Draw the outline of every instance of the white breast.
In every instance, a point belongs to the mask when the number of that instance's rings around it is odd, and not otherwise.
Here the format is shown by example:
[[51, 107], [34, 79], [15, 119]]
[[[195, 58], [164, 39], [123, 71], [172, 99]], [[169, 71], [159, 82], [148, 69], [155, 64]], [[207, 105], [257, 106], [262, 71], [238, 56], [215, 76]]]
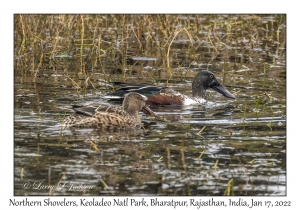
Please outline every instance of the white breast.
[[206, 103], [206, 100], [202, 98], [185, 98], [184, 101], [184, 105], [189, 105], [198, 104], [202, 104]]

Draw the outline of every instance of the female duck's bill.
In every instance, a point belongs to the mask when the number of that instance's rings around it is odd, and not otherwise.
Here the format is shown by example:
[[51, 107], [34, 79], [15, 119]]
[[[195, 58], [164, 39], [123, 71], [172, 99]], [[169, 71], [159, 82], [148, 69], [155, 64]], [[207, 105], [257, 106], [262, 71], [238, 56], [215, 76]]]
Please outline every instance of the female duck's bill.
[[235, 98], [217, 79], [213, 73], [207, 70], [201, 70], [195, 77], [192, 84], [192, 96], [190, 97], [184, 95], [179, 93], [168, 87], [147, 86], [136, 84], [129, 84], [116, 82], [115, 84], [122, 85], [126, 86], [121, 88], [116, 91], [116, 92], [108, 94], [104, 97], [111, 100], [122, 100], [125, 94], [132, 91], [140, 93], [144, 95], [147, 95], [148, 99], [146, 100], [147, 104], [152, 105], [180, 105], [201, 104], [206, 102], [206, 91], [209, 87], [226, 97], [234, 99]]
[[149, 115], [156, 116], [152, 110], [147, 106], [145, 101], [146, 97], [138, 93], [133, 92], [125, 95], [124, 102], [123, 100], [122, 108], [120, 107], [110, 106], [96, 103], [84, 106], [80, 106], [74, 107], [75, 113], [65, 119], [63, 125], [66, 126], [86, 127], [99, 128], [107, 127], [120, 128], [126, 128], [137, 127], [141, 125], [141, 120], [138, 112], [142, 111]]

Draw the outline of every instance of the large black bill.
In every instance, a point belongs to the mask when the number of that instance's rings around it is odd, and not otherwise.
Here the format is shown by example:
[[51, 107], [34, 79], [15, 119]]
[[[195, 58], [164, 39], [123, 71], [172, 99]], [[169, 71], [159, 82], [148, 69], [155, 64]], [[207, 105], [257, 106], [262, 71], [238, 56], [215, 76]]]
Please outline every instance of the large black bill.
[[224, 96], [230, 98], [235, 99], [234, 95], [233, 95], [222, 85], [221, 84], [211, 87], [216, 91], [220, 93]]

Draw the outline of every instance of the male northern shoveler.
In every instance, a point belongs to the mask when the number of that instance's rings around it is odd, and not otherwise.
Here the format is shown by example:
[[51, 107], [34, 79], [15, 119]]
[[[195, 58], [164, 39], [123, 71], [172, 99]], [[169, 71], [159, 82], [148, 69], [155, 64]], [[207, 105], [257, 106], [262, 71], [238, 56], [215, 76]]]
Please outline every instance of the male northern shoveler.
[[139, 111], [143, 111], [147, 114], [155, 115], [151, 109], [145, 104], [146, 97], [138, 93], [133, 92], [126, 94], [122, 104], [122, 108], [118, 107], [95, 103], [89, 105], [83, 106], [74, 106], [75, 113], [65, 119], [63, 125], [65, 126], [88, 127], [100, 128], [101, 127], [107, 127], [126, 128], [135, 127], [141, 125], [141, 120], [138, 113]]
[[[147, 104], [152, 105], [181, 105], [202, 104], [206, 102], [206, 91], [209, 87], [220, 93], [224, 96], [230, 98], [234, 99], [235, 98], [217, 79], [213, 73], [207, 70], [201, 70], [195, 77], [192, 84], [192, 98], [179, 93], [168, 87], [147, 86], [137, 85], [130, 84], [117, 90], [116, 92], [105, 95], [104, 98], [112, 100], [123, 100], [125, 94], [133, 91], [147, 96]], [[114, 84], [121, 85], [126, 85], [126, 83], [115, 82]]]

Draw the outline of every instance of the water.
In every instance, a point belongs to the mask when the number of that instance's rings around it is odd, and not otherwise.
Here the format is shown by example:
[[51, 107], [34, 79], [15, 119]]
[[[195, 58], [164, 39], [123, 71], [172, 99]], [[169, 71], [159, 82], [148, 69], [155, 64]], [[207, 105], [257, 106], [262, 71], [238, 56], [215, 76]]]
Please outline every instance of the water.
[[[221, 83], [225, 84], [229, 91], [237, 96], [235, 100], [225, 98], [212, 90], [208, 91], [208, 104], [183, 107], [151, 107], [161, 117], [161, 121], [140, 113], [144, 125], [142, 129], [133, 129], [116, 131], [74, 128], [70, 129], [62, 129], [60, 125], [62, 119], [72, 113], [71, 104], [81, 105], [96, 102], [114, 104], [101, 98], [104, 94], [112, 91], [112, 85], [102, 82], [103, 74], [96, 70], [89, 71], [89, 77], [93, 86], [80, 76], [75, 80], [82, 89], [76, 89], [67, 77], [63, 66], [74, 65], [74, 60], [67, 58], [54, 58], [60, 69], [45, 68], [42, 77], [33, 82], [30, 77], [15, 73], [14, 96], [14, 195], [200, 195], [204, 196], [223, 195], [232, 180], [234, 195], [286, 195], [286, 104], [285, 51], [281, 50], [274, 59], [265, 55], [270, 55], [276, 51], [275, 44], [264, 39], [253, 49], [243, 49], [245, 43], [233, 50], [224, 47], [216, 58], [206, 48], [199, 52], [199, 59], [191, 59], [185, 48], [186, 41], [179, 39], [173, 47], [174, 51], [171, 56], [173, 64], [177, 62], [190, 64], [194, 60], [193, 66], [184, 66], [180, 69], [175, 69], [173, 79], [168, 81], [168, 85], [187, 95], [191, 95], [191, 83], [199, 67], [215, 58], [215, 65], [207, 65], [215, 74]], [[135, 55], [133, 61], [149, 62], [140, 66], [127, 77], [127, 82], [140, 83], [149, 83], [148, 74], [161, 76], [158, 85], [166, 85], [165, 71], [157, 69], [158, 63], [151, 62], [164, 60], [160, 55], [139, 56]], [[264, 72], [264, 62], [270, 59], [274, 62]], [[114, 79], [120, 79], [118, 72], [110, 72], [110, 77]], [[114, 68], [107, 64], [109, 71]], [[251, 61], [246, 55], [251, 54]], [[226, 73], [220, 70], [226, 68]]]
[[[145, 129], [112, 132], [89, 129], [68, 129], [62, 130], [59, 123], [62, 118], [72, 113], [70, 104], [76, 103], [81, 104], [96, 102], [110, 103], [100, 99], [100, 94], [89, 94], [76, 96], [67, 88], [58, 88], [49, 83], [34, 85], [26, 84], [27, 89], [21, 89], [19, 83], [15, 85], [15, 194], [20, 195], [79, 195], [83, 194], [92, 195], [104, 194], [111, 195], [155, 194], [166, 195], [222, 195], [230, 179], [234, 180], [235, 195], [286, 195], [286, 173], [285, 164], [286, 130], [285, 105], [281, 102], [283, 87], [267, 92], [272, 95], [272, 100], [268, 97], [256, 109], [255, 98], [246, 96], [247, 90], [237, 94], [237, 100], [226, 99], [222, 96], [210, 91], [210, 100], [206, 105], [182, 107], [155, 107], [151, 108], [163, 119], [158, 121], [141, 113]], [[92, 190], [66, 191], [58, 189], [49, 192], [49, 190], [23, 189], [22, 183], [26, 182], [43, 181], [44, 186], [56, 185], [61, 181], [67, 183], [73, 182], [93, 186]], [[250, 91], [254, 94], [260, 94], [260, 87], [255, 87]], [[101, 179], [107, 184], [107, 188], [102, 184]], [[205, 126], [204, 131], [198, 133]], [[190, 90], [185, 92], [190, 95]], [[234, 87], [230, 91], [235, 92]]]

